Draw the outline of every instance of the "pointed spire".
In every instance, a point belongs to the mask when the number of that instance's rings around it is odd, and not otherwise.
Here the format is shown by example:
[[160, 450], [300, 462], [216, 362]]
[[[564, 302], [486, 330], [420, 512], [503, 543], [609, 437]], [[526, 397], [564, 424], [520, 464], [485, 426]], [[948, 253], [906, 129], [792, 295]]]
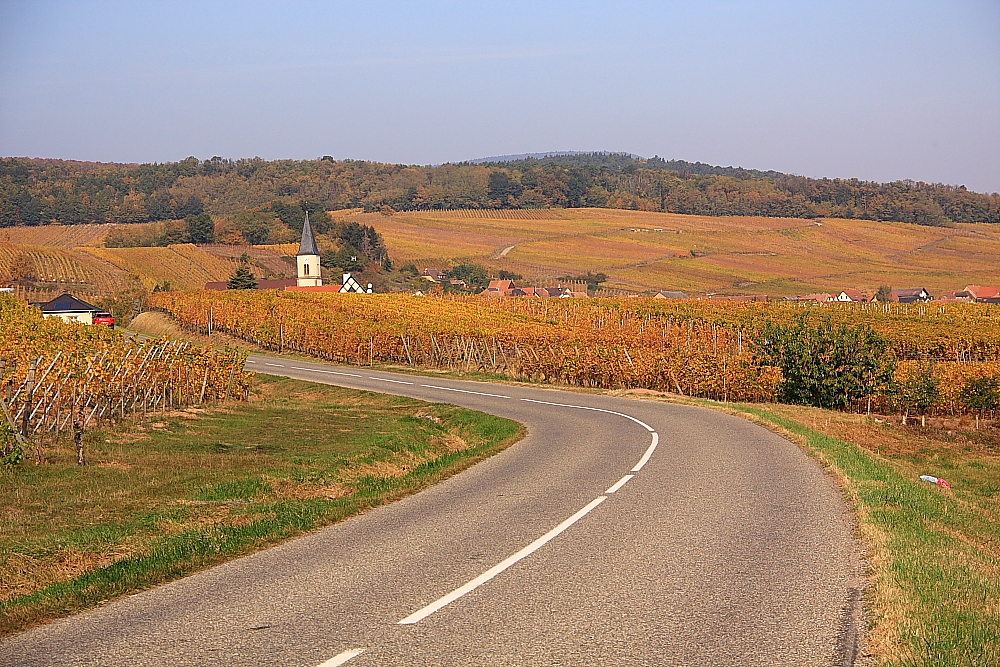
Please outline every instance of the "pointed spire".
[[297, 255], [318, 255], [320, 254], [312, 227], [309, 221], [308, 211], [306, 211], [300, 246]]

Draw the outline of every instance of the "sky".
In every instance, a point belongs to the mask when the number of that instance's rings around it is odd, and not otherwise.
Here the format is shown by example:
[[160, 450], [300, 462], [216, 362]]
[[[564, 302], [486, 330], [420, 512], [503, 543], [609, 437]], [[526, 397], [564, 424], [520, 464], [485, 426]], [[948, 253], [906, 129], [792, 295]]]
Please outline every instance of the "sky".
[[160, 162], [217, 156], [306, 159], [324, 156], [425, 165], [524, 152], [606, 150], [823, 177], [853, 177], [882, 181], [908, 179], [964, 185], [979, 192], [1000, 192], [1000, 4], [999, 0], [771, 2], [716, 1], [602, 2], [384, 2], [380, 1], [272, 2], [62, 2], [0, 0], [0, 155], [120, 162]]

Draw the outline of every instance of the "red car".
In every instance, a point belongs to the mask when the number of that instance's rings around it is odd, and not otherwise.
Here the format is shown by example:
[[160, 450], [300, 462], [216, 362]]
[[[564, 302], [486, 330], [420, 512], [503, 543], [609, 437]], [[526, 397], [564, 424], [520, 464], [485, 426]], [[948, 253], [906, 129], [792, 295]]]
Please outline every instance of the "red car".
[[99, 312], [94, 314], [93, 319], [93, 325], [105, 325], [113, 329], [115, 324], [114, 317], [110, 313], [104, 312]]

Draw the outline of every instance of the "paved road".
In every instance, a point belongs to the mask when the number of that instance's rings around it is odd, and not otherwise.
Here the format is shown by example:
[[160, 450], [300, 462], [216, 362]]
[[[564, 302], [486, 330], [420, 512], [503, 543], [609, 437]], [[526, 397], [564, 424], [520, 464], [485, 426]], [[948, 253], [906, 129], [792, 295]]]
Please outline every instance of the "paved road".
[[529, 427], [529, 436], [504, 452], [424, 492], [289, 543], [0, 642], [0, 665], [25, 665], [270, 665], [310, 667], [408, 665], [844, 665], [853, 662], [859, 574], [849, 520], [840, 494], [818, 465], [791, 443], [741, 419], [701, 408], [534, 388], [460, 382], [253, 356], [249, 367], [274, 374], [461, 405], [517, 420]]

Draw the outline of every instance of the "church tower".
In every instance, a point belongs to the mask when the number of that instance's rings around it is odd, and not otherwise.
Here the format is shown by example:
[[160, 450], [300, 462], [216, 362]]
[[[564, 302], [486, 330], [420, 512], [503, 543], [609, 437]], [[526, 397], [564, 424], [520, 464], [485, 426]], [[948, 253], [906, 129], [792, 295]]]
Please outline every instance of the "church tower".
[[308, 212], [306, 212], [300, 248], [297, 254], [297, 287], [315, 287], [322, 286], [322, 282], [320, 266], [320, 254], [309, 219]]

